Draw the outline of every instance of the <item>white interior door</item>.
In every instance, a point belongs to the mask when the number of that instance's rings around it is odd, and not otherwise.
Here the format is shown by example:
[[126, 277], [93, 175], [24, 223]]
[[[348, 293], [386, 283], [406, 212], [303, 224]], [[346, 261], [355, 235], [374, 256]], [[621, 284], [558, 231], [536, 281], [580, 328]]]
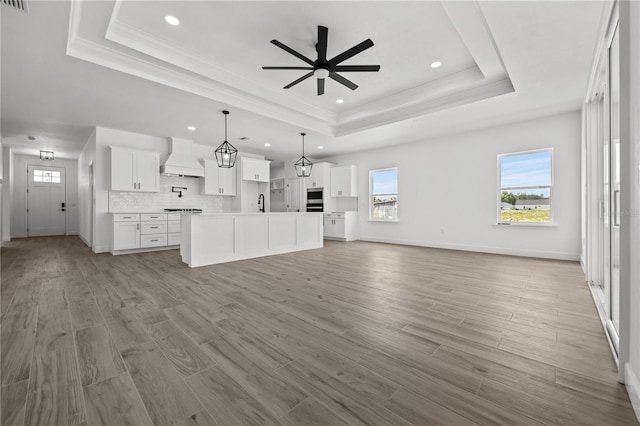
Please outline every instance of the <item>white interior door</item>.
[[301, 204], [301, 198], [300, 179], [296, 178], [291, 179], [287, 179], [286, 182], [286, 198], [287, 212], [299, 212]]
[[62, 235], [66, 234], [66, 202], [65, 169], [60, 167], [55, 167], [36, 165], [29, 165], [27, 171], [28, 186], [27, 211], [28, 226], [27, 231], [28, 236], [41, 236]]

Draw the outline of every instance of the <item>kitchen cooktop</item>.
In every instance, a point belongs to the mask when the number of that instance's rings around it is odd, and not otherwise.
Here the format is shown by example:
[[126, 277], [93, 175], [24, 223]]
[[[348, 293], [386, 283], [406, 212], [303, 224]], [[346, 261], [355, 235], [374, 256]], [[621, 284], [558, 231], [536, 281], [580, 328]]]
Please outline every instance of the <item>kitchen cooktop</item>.
[[164, 210], [168, 212], [186, 212], [197, 213], [202, 212], [202, 209], [188, 208], [165, 208]]

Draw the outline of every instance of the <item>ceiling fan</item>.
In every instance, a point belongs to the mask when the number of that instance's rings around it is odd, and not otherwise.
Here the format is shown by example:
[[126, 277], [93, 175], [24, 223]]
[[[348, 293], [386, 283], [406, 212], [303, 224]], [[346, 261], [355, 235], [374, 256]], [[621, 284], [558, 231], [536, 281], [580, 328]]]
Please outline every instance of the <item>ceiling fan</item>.
[[285, 86], [284, 89], [288, 89], [312, 76], [317, 77], [317, 96], [324, 95], [325, 79], [328, 77], [353, 90], [357, 89], [358, 85], [337, 73], [340, 72], [378, 72], [381, 65], [339, 65], [344, 61], [375, 45], [370, 38], [328, 60], [327, 59], [327, 50], [328, 28], [323, 26], [318, 26], [318, 41], [316, 45], [317, 59], [314, 61], [280, 42], [274, 39], [270, 42], [307, 63], [309, 66], [302, 67], [288, 66], [263, 66], [262, 69], [269, 70], [309, 70], [311, 71], [300, 78]]

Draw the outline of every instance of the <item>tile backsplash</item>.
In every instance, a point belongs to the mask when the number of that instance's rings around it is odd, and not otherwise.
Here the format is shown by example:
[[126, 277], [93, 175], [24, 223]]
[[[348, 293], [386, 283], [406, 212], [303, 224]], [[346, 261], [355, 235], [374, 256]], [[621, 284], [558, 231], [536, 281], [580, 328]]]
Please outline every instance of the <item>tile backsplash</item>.
[[[206, 212], [219, 212], [223, 211], [223, 201], [221, 196], [209, 195], [202, 195], [204, 182], [203, 178], [195, 178], [160, 175], [160, 193], [131, 192], [109, 191], [109, 212], [132, 212], [161, 211], [166, 208], [199, 208]], [[172, 186], [187, 187], [187, 191], [183, 191], [183, 195], [180, 199], [177, 193], [171, 193]]]

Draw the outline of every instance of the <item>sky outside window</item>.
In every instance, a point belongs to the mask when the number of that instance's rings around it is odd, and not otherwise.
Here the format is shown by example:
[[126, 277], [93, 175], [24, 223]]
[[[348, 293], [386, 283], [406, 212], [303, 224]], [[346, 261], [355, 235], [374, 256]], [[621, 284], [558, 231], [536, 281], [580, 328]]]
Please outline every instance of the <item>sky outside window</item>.
[[379, 171], [373, 173], [373, 194], [393, 194], [397, 193], [397, 172], [396, 168], [391, 170]]
[[[500, 162], [501, 172], [501, 188], [518, 188], [536, 186], [551, 186], [551, 151], [543, 151], [502, 157]], [[548, 197], [549, 195], [548, 190], [543, 190], [538, 189], [530, 191], [521, 191], [528, 193], [542, 193]]]

